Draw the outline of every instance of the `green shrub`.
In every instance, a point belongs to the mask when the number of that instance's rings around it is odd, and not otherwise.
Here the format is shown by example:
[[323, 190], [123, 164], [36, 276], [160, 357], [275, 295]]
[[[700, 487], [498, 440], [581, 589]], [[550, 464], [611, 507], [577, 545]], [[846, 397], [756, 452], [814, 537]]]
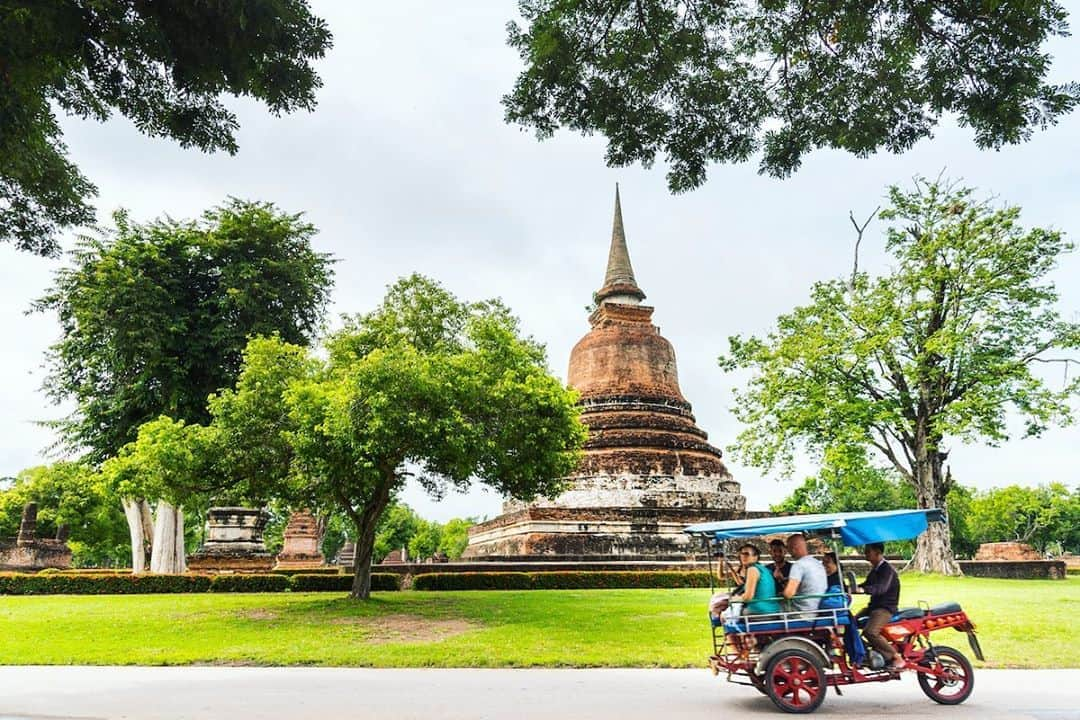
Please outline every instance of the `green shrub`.
[[[353, 575], [340, 575], [332, 576], [320, 574], [298, 574], [291, 577], [291, 590], [298, 592], [317, 592], [321, 591], [342, 592], [348, 592], [352, 589]], [[371, 590], [376, 591], [397, 591], [401, 589], [402, 576], [391, 573], [373, 573], [371, 577]]]
[[244, 592], [248, 593], [267, 592], [282, 592], [290, 589], [290, 578], [284, 575], [266, 574], [233, 574], [212, 576], [209, 588], [210, 592]]
[[371, 589], [374, 591], [398, 591], [402, 590], [403, 576], [393, 573], [373, 573], [371, 577]]
[[461, 573], [434, 573], [417, 575], [413, 581], [413, 590], [522, 590], [531, 589], [532, 581], [528, 573], [514, 572], [465, 572]]
[[68, 594], [93, 595], [118, 594], [179, 593], [206, 592], [210, 586], [210, 578], [203, 575], [68, 574], [62, 573], [44, 574], [2, 573], [0, 577], [0, 594], [19, 595]]

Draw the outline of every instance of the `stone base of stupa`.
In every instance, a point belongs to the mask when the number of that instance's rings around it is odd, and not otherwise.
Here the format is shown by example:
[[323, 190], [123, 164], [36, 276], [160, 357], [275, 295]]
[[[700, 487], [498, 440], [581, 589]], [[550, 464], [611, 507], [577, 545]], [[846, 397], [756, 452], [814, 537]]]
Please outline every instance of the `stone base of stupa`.
[[735, 481], [696, 477], [667, 478], [662, 484], [655, 478], [624, 476], [620, 478], [578, 478], [566, 492], [554, 499], [541, 499], [527, 505], [511, 502], [505, 503], [503, 515], [470, 528], [468, 545], [463, 560], [486, 561], [687, 560], [701, 553], [700, 542], [682, 532], [690, 524], [738, 518], [745, 516], [745, 501]]
[[271, 554], [266, 552], [224, 553], [211, 553], [201, 552], [188, 556], [187, 563], [188, 570], [194, 572], [223, 573], [265, 573], [271, 571], [275, 566], [276, 558]]
[[208, 510], [208, 536], [202, 547], [186, 559], [189, 570], [199, 572], [263, 573], [271, 570], [275, 563], [275, 557], [267, 551], [263, 539], [263, 531], [269, 518], [269, 513], [262, 509], [235, 507], [215, 507]]

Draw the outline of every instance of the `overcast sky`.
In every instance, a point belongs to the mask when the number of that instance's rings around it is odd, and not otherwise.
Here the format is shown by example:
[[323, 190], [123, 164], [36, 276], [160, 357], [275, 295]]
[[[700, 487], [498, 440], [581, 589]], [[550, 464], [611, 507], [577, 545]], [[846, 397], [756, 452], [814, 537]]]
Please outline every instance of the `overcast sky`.
[[[863, 217], [880, 204], [887, 185], [943, 171], [1023, 208], [1025, 224], [1055, 227], [1080, 240], [1080, 112], [1022, 145], [996, 152], [976, 150], [970, 131], [949, 125], [902, 157], [883, 154], [864, 160], [828, 150], [814, 152], [794, 178], [780, 181], [756, 175], [756, 163], [712, 167], [705, 187], [677, 197], [666, 192], [663, 167], [610, 169], [603, 164], [604, 140], [564, 132], [541, 144], [529, 133], [503, 123], [500, 101], [519, 69], [518, 58], [505, 44], [505, 25], [517, 8], [512, 0], [445, 3], [400, 0], [393, 3], [314, 2], [335, 35], [334, 49], [317, 65], [324, 82], [316, 112], [275, 119], [256, 103], [234, 102], [241, 121], [238, 156], [206, 155], [142, 136], [123, 118], [103, 124], [71, 120], [63, 124], [72, 158], [101, 191], [96, 205], [101, 223], [119, 206], [141, 221], [158, 216], [192, 217], [230, 196], [273, 201], [288, 212], [304, 212], [320, 231], [313, 244], [339, 258], [331, 314], [370, 311], [395, 279], [415, 271], [433, 276], [464, 299], [500, 297], [521, 317], [525, 331], [547, 344], [552, 370], [564, 379], [570, 348], [588, 329], [585, 307], [602, 282], [610, 235], [614, 185], [619, 181], [630, 253], [639, 283], [656, 309], [654, 320], [676, 349], [682, 389], [713, 444], [727, 448], [740, 429], [730, 410], [733, 390], [744, 378], [723, 374], [715, 364], [730, 334], [765, 333], [778, 315], [805, 301], [812, 282], [844, 274], [850, 269], [853, 239], [847, 212]], [[64, 413], [41, 393], [43, 354], [59, 333], [54, 317], [25, 314], [31, 300], [44, 292], [62, 261], [34, 257], [0, 244], [0, 333], [6, 340], [0, 348], [0, 477], [39, 463], [53, 436], [35, 423]], [[1079, 430], [1074, 426], [999, 447], [954, 447], [950, 459], [956, 480], [979, 487], [1077, 480]], [[501, 498], [479, 490], [433, 502], [412, 486], [403, 498], [428, 518], [499, 514]], [[795, 485], [731, 462], [751, 508], [764, 509], [790, 492]], [[1054, 276], [1067, 317], [1080, 317], [1080, 254], [1065, 256]], [[1072, 39], [1053, 43], [1056, 81], [1080, 79], [1080, 46]], [[862, 265], [882, 269], [881, 223], [874, 223], [863, 242]], [[1079, 24], [1080, 1], [1066, 3]]]

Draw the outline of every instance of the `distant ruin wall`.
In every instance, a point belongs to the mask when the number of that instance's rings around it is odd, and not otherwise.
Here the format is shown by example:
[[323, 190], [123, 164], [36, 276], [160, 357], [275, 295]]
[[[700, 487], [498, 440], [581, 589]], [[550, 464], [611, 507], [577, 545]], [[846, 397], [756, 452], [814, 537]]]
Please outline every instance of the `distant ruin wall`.
[[0, 540], [0, 571], [34, 571], [51, 568], [60, 569], [71, 568], [72, 551], [66, 544], [55, 540], [38, 540], [20, 545], [16, 542]]
[[1066, 579], [1066, 566], [1064, 561], [1058, 560], [1006, 561], [976, 561], [959, 561], [960, 568], [965, 575], [975, 577], [1015, 579]]

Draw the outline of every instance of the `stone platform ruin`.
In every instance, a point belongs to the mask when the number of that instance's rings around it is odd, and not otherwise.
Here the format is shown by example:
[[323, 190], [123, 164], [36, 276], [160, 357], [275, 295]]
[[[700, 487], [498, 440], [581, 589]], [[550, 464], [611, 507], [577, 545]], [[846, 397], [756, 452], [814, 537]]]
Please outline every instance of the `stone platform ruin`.
[[67, 543], [68, 529], [66, 525], [60, 525], [55, 539], [42, 539], [37, 537], [37, 504], [32, 502], [26, 504], [22, 513], [19, 532], [16, 538], [0, 539], [0, 571], [34, 572], [45, 569], [67, 569], [71, 567], [72, 552]]
[[1064, 579], [1066, 575], [1065, 561], [1048, 559], [1029, 544], [1016, 541], [982, 543], [977, 550], [973, 560], [958, 562], [963, 573], [970, 576], [1015, 579]]
[[701, 550], [682, 531], [688, 524], [741, 517], [745, 514], [745, 498], [721, 459], [721, 451], [707, 442], [708, 435], [696, 425], [691, 406], [679, 387], [674, 349], [652, 322], [653, 308], [640, 304], [646, 296], [637, 283], [628, 254], [618, 189], [605, 283], [594, 296], [596, 306], [588, 319], [592, 329], [572, 348], [567, 383], [580, 393], [581, 419], [589, 431], [581, 463], [562, 494], [525, 504], [512, 501], [505, 503], [501, 517], [471, 527], [469, 544], [462, 559], [477, 562], [625, 560], [685, 560]]
[[265, 510], [239, 507], [215, 507], [208, 510], [208, 532], [206, 542], [194, 553], [187, 558], [188, 569], [194, 572], [262, 573], [271, 570], [275, 563], [275, 557], [267, 551], [263, 539], [263, 532], [270, 516]]

